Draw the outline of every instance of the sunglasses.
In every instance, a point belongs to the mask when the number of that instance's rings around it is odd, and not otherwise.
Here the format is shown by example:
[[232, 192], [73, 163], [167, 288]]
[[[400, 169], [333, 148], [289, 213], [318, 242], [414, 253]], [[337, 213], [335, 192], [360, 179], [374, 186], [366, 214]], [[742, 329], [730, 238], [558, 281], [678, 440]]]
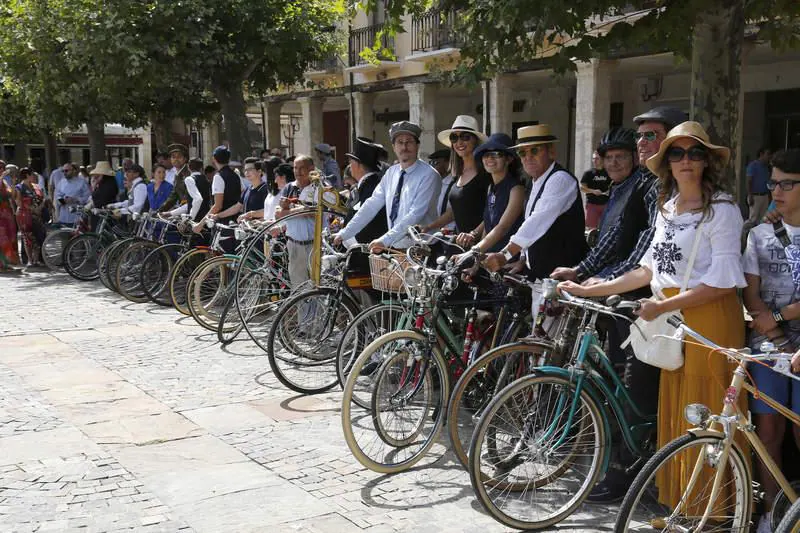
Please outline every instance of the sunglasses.
[[800, 183], [800, 180], [782, 180], [778, 181], [772, 180], [767, 180], [766, 186], [769, 191], [773, 191], [777, 188], [779, 188], [783, 191], [789, 191], [793, 189], [796, 184]]
[[707, 160], [708, 154], [706, 148], [700, 145], [691, 146], [688, 150], [678, 147], [672, 147], [667, 150], [666, 155], [667, 160], [671, 163], [676, 163], [681, 161], [688, 155], [689, 160], [697, 162]]
[[658, 132], [652, 131], [647, 131], [643, 132], [635, 132], [635, 141], [637, 142], [643, 139], [649, 142], [655, 142], [658, 136]]
[[481, 158], [496, 159], [500, 159], [505, 157], [505, 153], [501, 151], [490, 151], [483, 154]]
[[520, 158], [525, 158], [528, 154], [534, 157], [538, 155], [540, 152], [544, 152], [546, 147], [542, 146], [534, 146], [529, 148], [523, 148], [517, 149], [516, 153], [517, 153]]
[[450, 133], [449, 139], [451, 143], [455, 143], [459, 141], [459, 140], [463, 142], [468, 142], [475, 137], [473, 134], [464, 132], [459, 133]]

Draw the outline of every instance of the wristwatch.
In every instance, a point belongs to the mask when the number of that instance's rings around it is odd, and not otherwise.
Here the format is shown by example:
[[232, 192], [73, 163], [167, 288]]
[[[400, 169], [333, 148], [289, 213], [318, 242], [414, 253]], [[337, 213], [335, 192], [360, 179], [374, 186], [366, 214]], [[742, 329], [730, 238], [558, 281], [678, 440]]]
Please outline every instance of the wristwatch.
[[508, 249], [505, 249], [501, 252], [507, 263], [511, 261], [514, 256]]
[[781, 323], [786, 321], [782, 314], [781, 314], [780, 310], [776, 310], [772, 312], [772, 316], [776, 323], [780, 324]]

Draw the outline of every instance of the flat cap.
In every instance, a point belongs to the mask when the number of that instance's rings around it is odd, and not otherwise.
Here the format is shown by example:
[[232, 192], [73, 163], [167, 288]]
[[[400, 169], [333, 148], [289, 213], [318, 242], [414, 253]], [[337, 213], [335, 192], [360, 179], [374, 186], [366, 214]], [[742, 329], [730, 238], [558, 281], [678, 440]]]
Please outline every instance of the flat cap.
[[409, 121], [400, 121], [402, 122], [397, 122], [391, 125], [389, 135], [390, 133], [390, 139], [393, 143], [398, 134], [403, 134], [403, 133], [412, 135], [418, 141], [421, 135], [422, 131], [419, 125], [416, 124]]

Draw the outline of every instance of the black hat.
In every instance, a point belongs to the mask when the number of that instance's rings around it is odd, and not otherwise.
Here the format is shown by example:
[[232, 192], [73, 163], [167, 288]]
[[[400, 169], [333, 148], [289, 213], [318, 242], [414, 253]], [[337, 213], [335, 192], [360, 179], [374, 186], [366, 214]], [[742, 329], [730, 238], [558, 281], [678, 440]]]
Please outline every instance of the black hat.
[[371, 169], [377, 168], [378, 157], [380, 149], [375, 143], [369, 141], [369, 139], [364, 137], [358, 137], [357, 139], [352, 153], [347, 153], [346, 156], [357, 161]]
[[499, 151], [513, 157], [516, 157], [515, 151], [511, 149], [513, 142], [511, 138], [506, 134], [502, 133], [495, 133], [490, 136], [487, 141], [477, 147], [474, 151], [474, 158], [479, 161], [486, 152]]
[[188, 148], [184, 145], [179, 143], [175, 143], [168, 146], [167, 151], [170, 154], [174, 152], [178, 152], [182, 153], [185, 157], [189, 158], [189, 152]]
[[428, 159], [430, 160], [445, 159], [449, 159], [451, 154], [451, 149], [442, 149], [434, 152], [429, 155]]
[[641, 123], [650, 121], [663, 123], [667, 131], [688, 120], [686, 113], [674, 107], [668, 106], [658, 106], [633, 118], [635, 124], [640, 125]]

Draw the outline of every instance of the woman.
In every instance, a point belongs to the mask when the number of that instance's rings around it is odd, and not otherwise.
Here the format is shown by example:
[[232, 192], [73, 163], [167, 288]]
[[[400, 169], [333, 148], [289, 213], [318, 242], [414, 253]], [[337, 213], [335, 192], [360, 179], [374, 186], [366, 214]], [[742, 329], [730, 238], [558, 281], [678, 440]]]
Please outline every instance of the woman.
[[[638, 268], [617, 279], [586, 287], [570, 282], [560, 283], [559, 288], [578, 296], [591, 297], [625, 293], [650, 284], [654, 294], [663, 293], [664, 299], [643, 300], [638, 316], [651, 321], [665, 312], [680, 311], [687, 325], [722, 346], [742, 347], [744, 324], [742, 307], [735, 290], [746, 286], [741, 264], [740, 243], [743, 219], [731, 196], [723, 192], [720, 184], [722, 171], [730, 157], [729, 149], [711, 144], [707, 134], [700, 124], [690, 121], [678, 125], [669, 132], [659, 151], [646, 162], [647, 166], [659, 179], [658, 214], [653, 239]], [[661, 370], [657, 430], [658, 448], [686, 433], [689, 426], [683, 415], [684, 408], [691, 403], [703, 403], [715, 413], [721, 412], [724, 391], [731, 379], [732, 368], [724, 357], [696, 344], [684, 344], [685, 364], [675, 371]], [[687, 483], [693, 465], [672, 463], [672, 468], [663, 469], [656, 480], [661, 503], [674, 507]], [[696, 256], [686, 292], [679, 293], [698, 231], [700, 232]], [[746, 406], [746, 396], [739, 399]]]
[[430, 224], [421, 230], [425, 233], [438, 231], [455, 219], [456, 228], [459, 233], [455, 242], [463, 247], [470, 237], [469, 232], [483, 233], [483, 213], [486, 202], [487, 190], [491, 179], [474, 156], [475, 147], [487, 141], [487, 136], [479, 131], [477, 120], [470, 116], [462, 115], [457, 117], [451, 129], [440, 132], [437, 137], [441, 143], [451, 147], [451, 171], [454, 181], [448, 196], [449, 206], [443, 214]]
[[19, 261], [17, 245], [17, 227], [14, 215], [13, 189], [7, 185], [5, 172], [0, 181], [0, 272], [20, 272], [15, 266], [19, 265]]
[[465, 248], [475, 245], [483, 253], [496, 252], [504, 248], [510, 238], [518, 229], [522, 223], [525, 198], [525, 188], [520, 180], [521, 164], [514, 151], [510, 147], [514, 144], [508, 135], [501, 133], [490, 136], [488, 141], [478, 147], [474, 153], [476, 159], [481, 161], [483, 166], [492, 177], [488, 188], [486, 205], [483, 211], [483, 223], [474, 230], [465, 234], [461, 240]]
[[263, 219], [265, 202], [267, 197], [268, 191], [267, 183], [263, 181], [264, 174], [262, 170], [262, 162], [256, 158], [253, 157], [245, 159], [244, 165], [244, 174], [250, 185], [242, 194], [241, 205], [242, 214], [238, 220]]
[[98, 178], [97, 186], [92, 190], [92, 205], [96, 208], [104, 208], [109, 204], [115, 202], [119, 191], [116, 179], [116, 174], [112, 169], [109, 163], [105, 161], [99, 161], [90, 172], [92, 179]]
[[164, 165], [157, 163], [153, 168], [153, 179], [147, 186], [147, 191], [150, 210], [157, 210], [165, 201], [173, 189], [173, 185], [166, 181], [166, 175], [167, 169]]
[[44, 206], [45, 196], [37, 181], [36, 175], [28, 168], [23, 168], [20, 172], [20, 182], [15, 189], [15, 200], [17, 207], [17, 225], [22, 234], [29, 267], [42, 265], [40, 258], [41, 242], [38, 238], [43, 232], [42, 210]]
[[291, 165], [284, 163], [275, 168], [274, 173], [274, 181], [267, 183], [268, 191], [264, 204], [264, 210], [262, 215], [265, 221], [271, 222], [275, 220], [275, 215], [276, 209], [279, 205], [282, 193], [287, 184], [294, 181], [294, 173]]

